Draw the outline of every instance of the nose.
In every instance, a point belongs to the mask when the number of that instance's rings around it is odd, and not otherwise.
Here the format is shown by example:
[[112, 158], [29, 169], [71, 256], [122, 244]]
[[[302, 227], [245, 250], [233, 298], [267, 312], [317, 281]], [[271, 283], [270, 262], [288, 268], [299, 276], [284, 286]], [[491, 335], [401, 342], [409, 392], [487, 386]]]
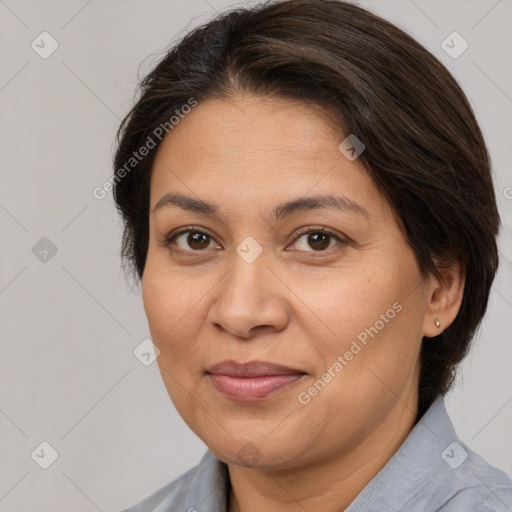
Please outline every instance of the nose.
[[261, 334], [269, 334], [283, 330], [289, 321], [289, 311], [286, 305], [286, 288], [270, 269], [266, 258], [262, 255], [250, 264], [236, 254], [233, 267], [221, 281], [217, 288], [217, 295], [208, 312], [208, 320], [216, 329], [220, 329], [238, 338], [249, 340]]

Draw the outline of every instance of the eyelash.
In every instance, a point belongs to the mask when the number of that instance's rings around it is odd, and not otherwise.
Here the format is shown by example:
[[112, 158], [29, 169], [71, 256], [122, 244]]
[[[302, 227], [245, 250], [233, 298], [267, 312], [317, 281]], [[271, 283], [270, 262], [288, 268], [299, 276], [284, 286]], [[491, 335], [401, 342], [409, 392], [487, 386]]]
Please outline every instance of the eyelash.
[[[349, 240], [336, 234], [328, 228], [321, 226], [313, 226], [302, 229], [300, 227], [292, 243], [295, 243], [301, 236], [314, 233], [315, 234], [320, 233], [328, 235], [334, 238], [338, 243], [337, 245], [328, 249], [320, 251], [298, 251], [321, 255], [326, 254], [330, 254], [333, 249], [336, 250], [348, 244]], [[181, 235], [188, 233], [194, 233], [204, 235], [214, 241], [214, 237], [202, 229], [199, 229], [194, 226], [187, 226], [176, 232], [167, 236], [159, 245], [165, 248], [169, 248], [173, 243], [175, 239]], [[190, 250], [178, 248], [179, 250], [187, 252], [200, 254], [206, 252], [206, 250]]]

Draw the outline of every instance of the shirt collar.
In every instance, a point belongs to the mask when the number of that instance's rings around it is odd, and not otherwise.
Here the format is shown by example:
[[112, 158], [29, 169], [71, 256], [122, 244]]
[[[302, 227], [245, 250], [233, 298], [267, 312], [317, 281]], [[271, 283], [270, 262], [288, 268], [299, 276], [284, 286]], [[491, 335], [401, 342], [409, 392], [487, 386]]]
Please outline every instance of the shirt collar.
[[[416, 508], [423, 503], [432, 506], [435, 502], [439, 507], [448, 500], [454, 489], [446, 481], [452, 478], [450, 463], [455, 465], [466, 452], [460, 443], [445, 407], [443, 396], [439, 396], [413, 428], [406, 439], [387, 463], [367, 485], [346, 510], [346, 512], [394, 512], [405, 510], [413, 504]], [[438, 485], [437, 481], [442, 481], [444, 485]]]
[[[451, 458], [460, 457], [457, 446], [464, 450], [458, 442], [458, 438], [445, 408], [444, 397], [440, 396], [434, 402], [412, 430], [399, 448], [387, 463], [361, 492], [345, 512], [395, 512], [407, 509], [408, 504], [420, 505], [423, 501], [430, 504], [434, 502], [444, 503], [449, 497], [441, 493], [437, 485], [432, 485], [433, 481], [449, 476]], [[226, 464], [218, 459], [208, 450], [200, 462], [186, 498], [186, 512], [226, 512], [230, 489], [229, 472]]]

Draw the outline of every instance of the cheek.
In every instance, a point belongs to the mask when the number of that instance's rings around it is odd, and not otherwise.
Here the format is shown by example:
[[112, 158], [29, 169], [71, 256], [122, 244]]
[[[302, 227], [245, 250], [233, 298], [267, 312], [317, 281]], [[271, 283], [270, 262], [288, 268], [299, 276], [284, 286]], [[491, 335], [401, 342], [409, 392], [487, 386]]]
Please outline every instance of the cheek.
[[345, 272], [337, 269], [336, 273], [324, 280], [323, 286], [309, 289], [304, 292], [308, 302], [331, 333], [330, 341], [325, 340], [328, 347], [332, 338], [346, 341], [355, 338], [367, 328], [373, 326], [377, 320], [381, 323], [380, 316], [390, 310], [387, 316], [393, 319], [396, 315], [392, 305], [400, 299], [400, 289], [392, 273], [385, 269], [369, 265], [359, 270], [353, 268]]
[[152, 270], [151, 265], [146, 264], [146, 267], [143, 279], [142, 288], [142, 293], [144, 308], [150, 329], [153, 336], [161, 339], [174, 323], [173, 319], [179, 312], [179, 307], [171, 308], [171, 302], [173, 297], [168, 294], [170, 290], [166, 279], [160, 279], [157, 273]]
[[191, 396], [194, 395], [195, 374], [190, 372], [190, 368], [194, 367], [194, 361], [198, 356], [195, 342], [201, 323], [198, 319], [201, 313], [200, 303], [189, 293], [184, 293], [183, 278], [176, 277], [176, 273], [163, 272], [161, 267], [157, 270], [150, 262], [146, 266], [142, 286], [143, 303], [153, 343], [161, 350], [157, 362], [164, 384], [172, 401], [186, 422], [193, 411]]
[[415, 366], [420, 345], [425, 305], [420, 275], [411, 254], [404, 254], [399, 265], [384, 264], [382, 260], [355, 271], [348, 272], [326, 282], [331, 284], [320, 292], [311, 290], [309, 297], [323, 323], [329, 328], [330, 336], [316, 338], [315, 344], [319, 365], [329, 370], [342, 357], [344, 379], [336, 379], [339, 384], [354, 390], [363, 381], [368, 385], [373, 378], [370, 369], [381, 374], [385, 380], [391, 382], [405, 378]]
[[178, 348], [190, 346], [191, 342], [196, 336], [201, 324], [200, 318], [202, 310], [202, 306], [200, 302], [201, 296], [199, 292], [194, 293], [192, 283], [174, 273], [166, 272], [161, 269], [157, 270], [150, 263], [145, 270], [142, 286], [143, 303], [153, 341], [162, 351], [163, 356], [167, 351], [180, 353]]

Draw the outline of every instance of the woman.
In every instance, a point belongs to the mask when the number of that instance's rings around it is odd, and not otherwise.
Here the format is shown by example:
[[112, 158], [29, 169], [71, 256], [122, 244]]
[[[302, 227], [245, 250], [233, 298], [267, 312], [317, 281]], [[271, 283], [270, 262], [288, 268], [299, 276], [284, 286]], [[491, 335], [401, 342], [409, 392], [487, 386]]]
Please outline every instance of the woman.
[[129, 510], [133, 512], [166, 511], [230, 512], [275, 511], [512, 511], [512, 483], [505, 473], [491, 466], [459, 440], [445, 410], [443, 398], [485, 312], [498, 261], [496, 242], [499, 224], [486, 146], [467, 99], [451, 75], [431, 54], [398, 28], [357, 6], [335, 0], [293, 0], [231, 11], [192, 31], [170, 51], [141, 84], [141, 97], [121, 125], [115, 163], [114, 196], [124, 221], [123, 258], [142, 282], [143, 301], [164, 384], [180, 415], [209, 448], [199, 465]]

